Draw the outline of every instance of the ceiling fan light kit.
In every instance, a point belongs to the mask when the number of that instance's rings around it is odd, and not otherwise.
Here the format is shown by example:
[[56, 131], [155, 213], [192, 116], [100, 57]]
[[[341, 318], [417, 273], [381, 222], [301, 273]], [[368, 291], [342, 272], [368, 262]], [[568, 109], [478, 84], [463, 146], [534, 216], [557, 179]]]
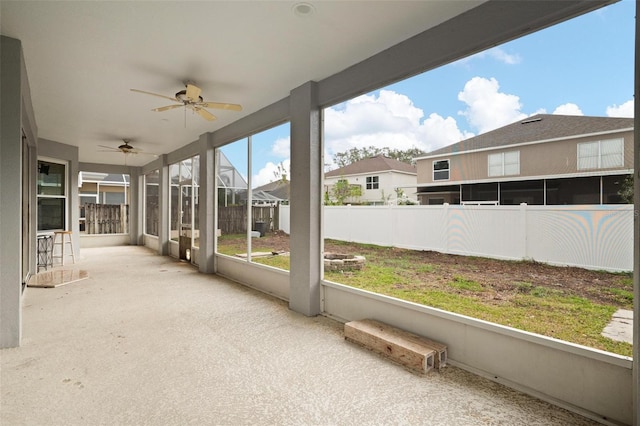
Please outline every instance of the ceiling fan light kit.
[[186, 83], [186, 89], [177, 92], [173, 98], [171, 97], [136, 89], [130, 89], [131, 91], [159, 97], [176, 102], [176, 104], [155, 108], [151, 111], [161, 112], [181, 107], [189, 108], [206, 120], [211, 122], [217, 118], [204, 108], [208, 108], [238, 111], [242, 110], [241, 106], [236, 104], [213, 102], [205, 102], [201, 94], [202, 90], [198, 87], [191, 83]]
[[119, 145], [117, 148], [109, 146], [103, 145], [97, 145], [100, 147], [105, 149], [100, 150], [100, 152], [112, 152], [121, 153], [125, 155], [125, 159], [128, 155], [141, 154], [149, 155], [157, 157], [157, 154], [149, 153], [133, 147], [130, 139], [122, 139], [124, 143]]

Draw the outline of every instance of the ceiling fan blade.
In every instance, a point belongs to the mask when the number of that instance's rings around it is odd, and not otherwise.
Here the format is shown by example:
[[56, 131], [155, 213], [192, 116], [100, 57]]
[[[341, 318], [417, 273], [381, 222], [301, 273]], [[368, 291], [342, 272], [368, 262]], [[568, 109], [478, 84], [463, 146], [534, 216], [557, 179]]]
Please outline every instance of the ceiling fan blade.
[[186, 98], [192, 101], [197, 101], [199, 98], [201, 93], [201, 89], [196, 86], [192, 84], [187, 84], [186, 89]]
[[229, 110], [238, 111], [242, 111], [242, 106], [237, 104], [222, 103], [212, 102], [204, 102], [200, 104], [202, 107], [218, 109]]
[[193, 108], [195, 112], [205, 119], [209, 121], [212, 121], [216, 119], [216, 117], [208, 111], [203, 108], [198, 107], [194, 107], [196, 108]]
[[159, 112], [161, 112], [185, 106], [181, 104], [178, 105], [172, 105], [156, 108], [152, 109], [152, 111]]
[[177, 102], [180, 102], [175, 98], [174, 98], [158, 94], [150, 92], [140, 90], [136, 89], [130, 89], [131, 91], [139, 93], [146, 94], [154, 96], [159, 97]]
[[120, 150], [116, 148], [108, 146], [102, 145], [98, 145], [98, 147], [105, 148], [106, 150], [101, 152], [107, 152], [105, 151], [107, 150], [112, 151], [115, 152], [119, 152]]

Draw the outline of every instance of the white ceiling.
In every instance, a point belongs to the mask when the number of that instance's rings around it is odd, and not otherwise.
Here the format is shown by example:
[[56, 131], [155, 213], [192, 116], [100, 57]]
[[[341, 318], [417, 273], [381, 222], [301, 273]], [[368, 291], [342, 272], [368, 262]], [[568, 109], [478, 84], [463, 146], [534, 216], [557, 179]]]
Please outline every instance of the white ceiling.
[[[121, 153], [100, 152], [98, 145], [118, 146], [123, 138], [132, 139], [136, 148], [159, 154], [170, 152], [197, 139], [201, 134], [218, 129], [289, 95], [290, 90], [308, 81], [319, 81], [482, 3], [478, 1], [310, 1], [316, 11], [308, 16], [297, 16], [293, 1], [186, 1], [160, 2], [144, 1], [126, 2], [4, 1], [0, 2], [1, 33], [22, 42], [39, 137], [79, 147], [80, 162], [123, 164], [124, 157]], [[244, 107], [242, 112], [211, 110], [219, 119], [208, 122], [188, 111], [180, 108], [164, 112], [152, 112], [152, 108], [168, 105], [170, 101], [129, 91], [134, 88], [170, 96], [183, 89], [187, 80], [201, 87], [204, 100], [237, 103]], [[150, 156], [138, 155], [127, 158], [128, 165], [142, 165], [152, 160]]]

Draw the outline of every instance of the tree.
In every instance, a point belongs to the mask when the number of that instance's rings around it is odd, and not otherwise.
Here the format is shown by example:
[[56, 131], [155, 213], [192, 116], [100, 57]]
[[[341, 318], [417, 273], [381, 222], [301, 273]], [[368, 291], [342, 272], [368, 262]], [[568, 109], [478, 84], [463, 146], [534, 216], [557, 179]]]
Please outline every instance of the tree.
[[410, 164], [414, 164], [414, 158], [424, 155], [423, 151], [415, 147], [406, 150], [392, 149], [388, 147], [380, 148], [372, 146], [359, 148], [352, 148], [344, 152], [336, 153], [333, 158], [338, 167], [343, 167], [360, 160], [376, 156], [381, 155], [403, 162]]
[[629, 175], [625, 177], [625, 178], [618, 192], [618, 194], [622, 199], [625, 202], [629, 204], [634, 204], [634, 175]]
[[362, 189], [360, 185], [353, 185], [349, 184], [348, 180], [344, 179], [339, 179], [336, 183], [332, 188], [332, 193], [333, 197], [336, 201], [336, 203], [340, 205], [344, 204], [347, 199], [350, 198], [360, 197], [362, 194]]
[[281, 161], [277, 166], [273, 173], [277, 181], [287, 182], [287, 170], [284, 165]]

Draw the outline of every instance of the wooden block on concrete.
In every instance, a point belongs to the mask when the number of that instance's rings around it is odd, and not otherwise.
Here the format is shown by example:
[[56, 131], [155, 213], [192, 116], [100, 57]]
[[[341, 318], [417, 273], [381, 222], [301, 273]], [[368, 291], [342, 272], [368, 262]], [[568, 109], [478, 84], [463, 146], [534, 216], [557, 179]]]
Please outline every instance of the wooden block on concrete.
[[[407, 367], [425, 374], [435, 367], [438, 361], [438, 368], [443, 367], [446, 362], [446, 346], [405, 331], [374, 320], [365, 319], [346, 323], [344, 330], [346, 340], [362, 345], [374, 351], [386, 356]], [[438, 350], [433, 347], [429, 343], [438, 347]]]
[[443, 344], [421, 336], [417, 336], [420, 342], [433, 349], [436, 353], [434, 365], [436, 369], [440, 369], [446, 366], [448, 356], [447, 351], [447, 346]]

